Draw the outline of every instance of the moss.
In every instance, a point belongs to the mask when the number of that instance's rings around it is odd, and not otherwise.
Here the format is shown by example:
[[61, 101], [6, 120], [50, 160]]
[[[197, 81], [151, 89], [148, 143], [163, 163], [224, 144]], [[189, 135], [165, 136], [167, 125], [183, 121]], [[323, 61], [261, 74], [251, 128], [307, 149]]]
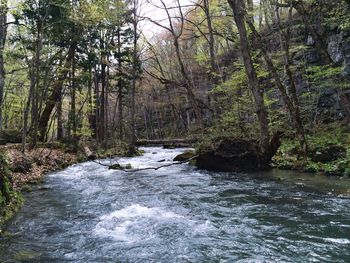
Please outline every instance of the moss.
[[[340, 128], [338, 128], [331, 131], [326, 129], [322, 132], [320, 132], [316, 135], [308, 135], [307, 138], [309, 150], [306, 158], [301, 152], [298, 142], [294, 140], [285, 139], [277, 154], [273, 160], [274, 166], [281, 169], [295, 170], [314, 173], [322, 173], [331, 176], [350, 176], [350, 152], [349, 135], [348, 131]], [[333, 158], [315, 158], [315, 154], [318, 155], [333, 151], [334, 153], [334, 149], [342, 149], [341, 154], [330, 156]]]
[[23, 199], [22, 195], [14, 190], [8, 176], [9, 174], [9, 168], [8, 163], [4, 154], [0, 154], [0, 211], [0, 230], [4, 223], [12, 217], [14, 213], [16, 213], [23, 203]]
[[5, 222], [9, 220], [22, 206], [24, 201], [23, 197], [20, 193], [13, 191], [11, 191], [10, 194], [10, 199], [6, 204], [1, 207], [0, 222], [0, 232], [1, 234], [1, 229]]
[[125, 169], [132, 169], [132, 165], [129, 163], [125, 165]]
[[83, 154], [78, 154], [77, 158], [77, 162], [81, 163], [82, 162], [88, 161], [88, 158]]
[[178, 155], [174, 158], [174, 161], [185, 161], [190, 159], [194, 157], [195, 155], [196, 154], [192, 151], [187, 151], [183, 153]]
[[112, 165], [111, 166], [110, 164], [109, 169], [114, 170], [128, 170], [132, 169], [132, 165], [130, 164], [122, 165], [118, 163]]

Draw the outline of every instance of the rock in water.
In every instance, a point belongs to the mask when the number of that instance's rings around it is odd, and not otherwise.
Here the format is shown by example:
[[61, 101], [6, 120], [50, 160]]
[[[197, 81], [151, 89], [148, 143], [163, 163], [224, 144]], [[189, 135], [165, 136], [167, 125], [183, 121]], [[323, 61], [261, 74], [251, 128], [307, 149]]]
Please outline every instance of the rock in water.
[[113, 164], [109, 166], [109, 169], [112, 170], [120, 170], [124, 168], [118, 163], [115, 164]]
[[260, 151], [260, 147], [256, 141], [251, 141], [233, 138], [225, 138], [213, 143], [209, 148], [205, 147], [199, 150], [196, 162], [197, 167], [208, 170], [233, 172], [250, 171], [254, 171], [268, 169], [271, 159], [279, 147], [277, 143], [277, 149], [275, 144], [276, 138], [274, 137], [271, 142], [271, 148], [268, 152], [264, 154]]
[[193, 151], [187, 151], [183, 153], [176, 156], [173, 160], [173, 161], [177, 161], [182, 162], [186, 161], [194, 157], [195, 155]]
[[114, 164], [113, 164], [109, 166], [109, 169], [112, 170], [128, 170], [132, 169], [132, 165], [130, 164], [122, 165], [118, 163]]

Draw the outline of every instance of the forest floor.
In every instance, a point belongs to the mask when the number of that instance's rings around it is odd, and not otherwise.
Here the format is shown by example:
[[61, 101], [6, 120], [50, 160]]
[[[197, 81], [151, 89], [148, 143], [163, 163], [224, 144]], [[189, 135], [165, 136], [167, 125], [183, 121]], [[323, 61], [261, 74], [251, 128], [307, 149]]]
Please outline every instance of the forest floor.
[[10, 180], [15, 190], [20, 190], [27, 184], [33, 184], [42, 181], [43, 176], [49, 172], [63, 169], [70, 165], [78, 162], [78, 155], [76, 154], [67, 152], [62, 149], [38, 148], [31, 150], [24, 154], [20, 151], [16, 149], [10, 149], [6, 151], [6, 153], [10, 167], [11, 172], [10, 176]]

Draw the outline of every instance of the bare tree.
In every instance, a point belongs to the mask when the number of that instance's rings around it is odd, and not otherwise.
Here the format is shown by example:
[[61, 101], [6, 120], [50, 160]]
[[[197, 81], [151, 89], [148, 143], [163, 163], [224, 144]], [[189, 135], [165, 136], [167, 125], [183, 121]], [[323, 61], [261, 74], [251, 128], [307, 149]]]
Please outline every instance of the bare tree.
[[[150, 18], [147, 18], [148, 20], [169, 32], [172, 37], [173, 43], [174, 48], [177, 61], [183, 81], [181, 86], [186, 89], [187, 97], [193, 109], [196, 118], [196, 122], [199, 127], [203, 128], [203, 118], [200, 103], [196, 96], [194, 92], [196, 88], [185, 65], [182, 54], [181, 49], [181, 38], [184, 32], [185, 19], [185, 15], [182, 10], [183, 8], [178, 0], [176, 0], [176, 7], [169, 8], [165, 3], [164, 0], [160, 0], [162, 6], [156, 8], [160, 8], [165, 11], [169, 26], [165, 26], [162, 24]], [[177, 23], [176, 26], [174, 19], [170, 13], [170, 9], [177, 9], [179, 17], [176, 19]]]

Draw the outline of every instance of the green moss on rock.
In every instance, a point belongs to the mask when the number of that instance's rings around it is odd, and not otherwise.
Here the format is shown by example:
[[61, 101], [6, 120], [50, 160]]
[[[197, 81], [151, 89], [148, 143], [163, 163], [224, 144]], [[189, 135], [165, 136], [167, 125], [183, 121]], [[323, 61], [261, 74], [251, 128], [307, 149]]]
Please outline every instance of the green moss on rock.
[[16, 211], [21, 207], [23, 203], [23, 199], [22, 195], [14, 190], [8, 176], [9, 174], [9, 167], [8, 163], [4, 154], [0, 154], [0, 234], [1, 232], [1, 228], [7, 220], [11, 218]]

